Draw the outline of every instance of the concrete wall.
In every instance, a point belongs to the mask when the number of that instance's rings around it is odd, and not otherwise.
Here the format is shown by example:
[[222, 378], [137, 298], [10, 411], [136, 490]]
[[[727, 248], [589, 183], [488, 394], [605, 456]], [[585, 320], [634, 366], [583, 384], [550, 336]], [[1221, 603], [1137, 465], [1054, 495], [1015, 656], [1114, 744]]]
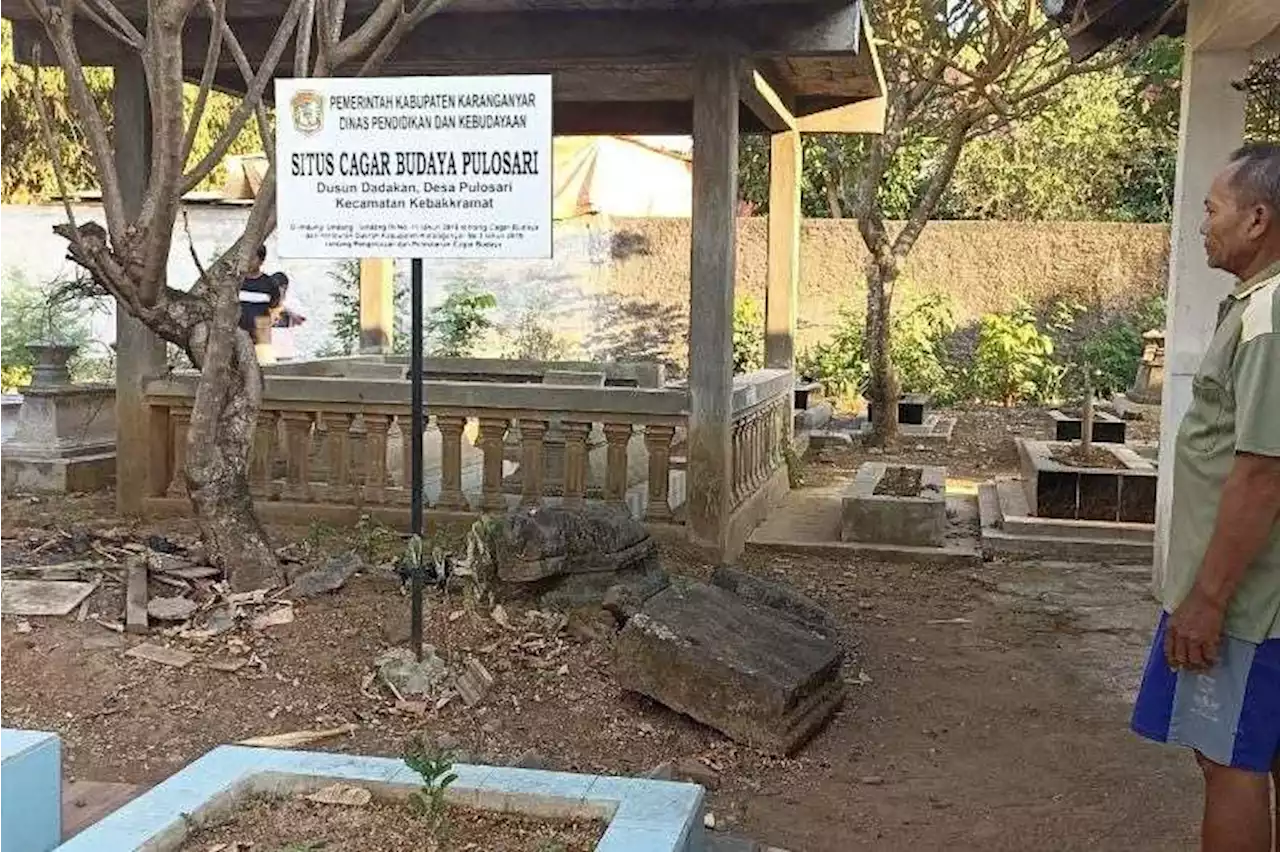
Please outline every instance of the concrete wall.
[[[553, 260], [532, 262], [436, 262], [426, 265], [427, 303], [437, 304], [451, 284], [468, 280], [498, 296], [497, 321], [509, 326], [527, 317], [555, 332], [564, 350], [537, 356], [547, 358], [611, 357], [632, 360], [661, 357], [684, 361], [689, 279], [689, 221], [680, 219], [612, 219], [596, 217], [557, 223]], [[1163, 290], [1167, 278], [1168, 226], [1107, 223], [936, 222], [927, 227], [909, 259], [903, 293], [937, 291], [949, 295], [962, 321], [1011, 307], [1021, 298], [1037, 305], [1067, 296], [1089, 304], [1129, 305]], [[862, 271], [866, 255], [852, 220], [808, 220], [803, 224], [799, 316], [801, 349], [828, 335], [842, 303], [863, 301]], [[4, 270], [19, 269], [33, 283], [71, 273], [62, 242], [49, 229], [62, 218], [62, 208], [5, 206], [3, 210], [2, 251]], [[290, 304], [310, 319], [295, 335], [299, 355], [314, 354], [330, 335], [333, 285], [328, 275], [336, 265], [318, 261], [278, 261], [269, 240], [268, 270], [283, 269], [291, 278]], [[197, 250], [205, 257], [235, 240], [248, 212], [243, 207], [191, 207], [191, 228]], [[767, 244], [767, 220], [756, 218], [739, 221], [739, 292], [763, 299]], [[169, 277], [174, 286], [187, 286], [196, 275], [181, 229], [170, 256]], [[477, 355], [510, 355], [511, 334], [488, 339]], [[114, 322], [109, 311], [93, 320], [100, 340], [114, 339]], [[101, 215], [93, 206], [76, 209], [82, 219]]]

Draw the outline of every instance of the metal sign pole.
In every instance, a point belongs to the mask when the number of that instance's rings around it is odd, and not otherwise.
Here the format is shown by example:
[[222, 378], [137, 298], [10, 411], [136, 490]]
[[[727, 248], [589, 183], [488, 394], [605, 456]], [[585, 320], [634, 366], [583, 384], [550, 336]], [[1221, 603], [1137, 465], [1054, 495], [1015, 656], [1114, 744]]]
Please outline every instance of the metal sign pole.
[[[410, 367], [412, 436], [411, 441], [411, 533], [421, 541], [423, 530], [424, 500], [424, 437], [426, 418], [424, 407], [423, 358], [423, 261], [416, 258], [411, 261], [411, 363]], [[423, 575], [426, 567], [423, 561], [429, 556], [420, 548], [411, 579], [411, 641], [417, 661], [421, 662], [423, 654]]]

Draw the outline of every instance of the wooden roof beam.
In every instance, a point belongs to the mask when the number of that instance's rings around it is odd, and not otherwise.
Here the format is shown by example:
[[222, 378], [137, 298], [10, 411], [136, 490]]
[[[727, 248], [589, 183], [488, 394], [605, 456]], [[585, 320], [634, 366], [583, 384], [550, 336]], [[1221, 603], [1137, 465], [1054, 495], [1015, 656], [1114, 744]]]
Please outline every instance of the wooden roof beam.
[[1248, 49], [1265, 40], [1280, 24], [1280, 3], [1275, 0], [1215, 0], [1211, 3], [1201, 3], [1188, 20], [1187, 42], [1193, 50], [1229, 50]]
[[[387, 69], [394, 69], [401, 60], [445, 69], [464, 66], [468, 70], [451, 73], [471, 73], [493, 61], [550, 69], [576, 65], [636, 64], [690, 62], [712, 50], [756, 59], [796, 56], [853, 55], [858, 49], [859, 6], [854, 3], [808, 5], [769, 4], [753, 7], [751, 11], [710, 9], [634, 12], [510, 12], [478, 14], [441, 13], [408, 35], [388, 61]], [[240, 19], [231, 21], [250, 60], [261, 57], [274, 34], [277, 21]], [[109, 64], [119, 54], [110, 38], [101, 38], [90, 23], [79, 45], [86, 65]], [[184, 29], [184, 58], [198, 73], [209, 28], [196, 24]], [[29, 21], [15, 21], [15, 47], [39, 34]], [[224, 53], [222, 65], [234, 69], [232, 58]], [[285, 61], [280, 72], [290, 73]]]
[[795, 96], [776, 73], [764, 63], [743, 62], [739, 87], [740, 99], [770, 132], [779, 132], [798, 129], [795, 115]]

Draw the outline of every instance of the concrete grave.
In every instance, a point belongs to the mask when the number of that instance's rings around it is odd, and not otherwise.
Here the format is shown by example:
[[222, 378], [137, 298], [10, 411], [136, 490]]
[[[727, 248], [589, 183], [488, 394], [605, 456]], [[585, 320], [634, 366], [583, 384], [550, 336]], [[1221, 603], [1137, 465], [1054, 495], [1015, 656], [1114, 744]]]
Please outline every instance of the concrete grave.
[[0, 847], [15, 852], [48, 852], [58, 846], [61, 839], [61, 791], [60, 742], [57, 734], [17, 729], [3, 729], [0, 733]]
[[[928, 421], [932, 401], [930, 395], [917, 393], [906, 393], [899, 398], [898, 409], [898, 422], [900, 426], [924, 426]], [[868, 402], [867, 409], [868, 420], [873, 419], [873, 406]]]
[[1073, 444], [1018, 439], [1017, 443], [1023, 472], [1021, 478], [1005, 477], [980, 485], [979, 502], [983, 553], [987, 556], [1048, 557], [1063, 560], [1108, 560], [1123, 563], [1150, 563], [1153, 556], [1156, 462], [1154, 445], [1097, 445], [1094, 449], [1109, 454], [1116, 462], [1110, 467], [1082, 467], [1063, 462], [1060, 452]]
[[751, 606], [725, 588], [685, 581], [673, 584], [652, 597], [618, 634], [614, 647], [614, 672], [620, 686], [650, 697], [724, 733], [734, 739], [773, 754], [784, 755], [794, 752], [827, 722], [843, 700], [844, 686], [839, 674], [844, 654], [838, 645], [759, 604]]
[[[877, 462], [867, 462], [861, 466], [842, 498], [842, 540], [849, 541], [929, 547], [942, 547], [947, 525], [945, 497], [945, 468], [932, 466], [893, 465]], [[878, 493], [886, 479], [902, 472], [918, 474], [918, 487], [913, 494]]]
[[[1095, 411], [1092, 435], [1093, 442], [1124, 444], [1126, 437], [1126, 422], [1122, 419], [1103, 411]], [[1056, 442], [1079, 441], [1082, 436], [1082, 421], [1081, 417], [1055, 409], [1048, 412], [1054, 423]]]
[[4, 444], [2, 466], [4, 492], [51, 493], [86, 492], [108, 487], [115, 475], [115, 388], [109, 385], [38, 385], [34, 383], [25, 389], [12, 436]]
[[[421, 776], [399, 759], [224, 745], [208, 753], [173, 776], [81, 832], [58, 848], [63, 852], [166, 852], [180, 848], [193, 824], [229, 814], [243, 801], [253, 795], [307, 796], [338, 783], [367, 790], [374, 799], [406, 803], [410, 793], [421, 788]], [[532, 818], [595, 818], [608, 825], [596, 852], [703, 852], [705, 841], [702, 788], [694, 784], [455, 763], [452, 770], [457, 777], [444, 794], [448, 803], [474, 809], [526, 815]], [[51, 800], [56, 813], [57, 787]]]
[[1063, 452], [1075, 445], [1059, 442], [1048, 442], [1019, 438], [1017, 442], [1023, 482], [1028, 503], [1036, 516], [1049, 518], [1146, 523], [1154, 523], [1156, 495], [1156, 465], [1132, 449], [1121, 445], [1100, 444], [1095, 449], [1108, 453], [1115, 461], [1107, 467], [1089, 467], [1074, 465], [1061, 459]]

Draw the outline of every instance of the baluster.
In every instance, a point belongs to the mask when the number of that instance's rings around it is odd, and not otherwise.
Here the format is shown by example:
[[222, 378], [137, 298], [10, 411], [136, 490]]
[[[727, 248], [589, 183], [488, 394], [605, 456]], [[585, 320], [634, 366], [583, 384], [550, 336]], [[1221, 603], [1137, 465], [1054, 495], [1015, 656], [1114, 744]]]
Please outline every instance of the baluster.
[[763, 412], [757, 412], [751, 415], [751, 491], [755, 491], [764, 481], [764, 419]]
[[645, 520], [655, 522], [670, 522], [673, 516], [669, 501], [669, 479], [671, 444], [675, 429], [671, 425], [645, 425], [644, 439], [648, 455], [648, 469], [647, 500], [645, 510]]
[[328, 501], [334, 503], [345, 503], [352, 502], [354, 497], [352, 486], [350, 427], [351, 416], [344, 412], [326, 412], [322, 414], [326, 429], [327, 483], [326, 494]]
[[564, 453], [563, 504], [571, 507], [582, 506], [585, 500], [587, 473], [587, 450], [586, 441], [592, 423], [565, 421], [561, 427], [565, 443]]
[[481, 418], [479, 422], [479, 433], [478, 440], [483, 452], [483, 475], [481, 509], [485, 511], [501, 511], [506, 509], [506, 501], [502, 492], [502, 483], [504, 452], [504, 440], [508, 425], [508, 421], [504, 419]]
[[743, 473], [745, 466], [745, 450], [743, 436], [744, 422], [740, 419], [734, 421], [732, 425], [732, 467], [731, 502], [735, 506], [743, 499]]
[[310, 465], [310, 474], [313, 485], [312, 490], [313, 496], [325, 489], [317, 483], [325, 483], [329, 482], [328, 433], [328, 421], [323, 411], [315, 414], [309, 445]]
[[521, 419], [519, 423], [522, 452], [521, 473], [522, 493], [520, 502], [522, 506], [541, 506], [543, 471], [543, 440], [547, 427], [546, 421]]
[[255, 496], [271, 499], [275, 496], [273, 487], [276, 443], [276, 412], [260, 411], [255, 426], [250, 469], [251, 493]]
[[172, 477], [168, 485], [167, 494], [171, 497], [178, 497], [186, 495], [187, 489], [185, 474], [188, 434], [191, 416], [191, 410], [187, 408], [173, 409], [171, 420], [173, 428], [171, 442], [173, 449], [173, 462]]
[[310, 412], [286, 411], [281, 414], [284, 423], [286, 446], [286, 481], [283, 495], [286, 500], [306, 503], [310, 498], [310, 454], [311, 430], [314, 418]]
[[413, 474], [412, 445], [413, 447], [412, 422], [411, 415], [407, 414], [396, 415], [395, 420], [401, 436], [401, 460], [400, 473], [395, 490], [395, 498], [396, 502], [407, 505], [412, 501]]
[[365, 475], [363, 491], [364, 500], [369, 503], [380, 504], [386, 502], [388, 435], [392, 417], [382, 414], [365, 414], [364, 419], [367, 433], [365, 463]]
[[466, 425], [466, 417], [459, 415], [437, 415], [436, 421], [442, 440], [441, 474], [442, 478], [440, 495], [436, 506], [441, 509], [466, 511], [470, 509], [462, 490], [462, 473], [461, 450], [463, 432]]
[[172, 478], [170, 466], [172, 444], [170, 438], [172, 426], [169, 407], [160, 405], [151, 405], [149, 409], [149, 427], [148, 496], [155, 497], [165, 495]]
[[628, 478], [627, 451], [633, 428], [630, 423], [605, 423], [604, 428], [607, 443], [606, 454], [606, 471], [604, 497], [606, 502], [612, 504], [624, 504]]

